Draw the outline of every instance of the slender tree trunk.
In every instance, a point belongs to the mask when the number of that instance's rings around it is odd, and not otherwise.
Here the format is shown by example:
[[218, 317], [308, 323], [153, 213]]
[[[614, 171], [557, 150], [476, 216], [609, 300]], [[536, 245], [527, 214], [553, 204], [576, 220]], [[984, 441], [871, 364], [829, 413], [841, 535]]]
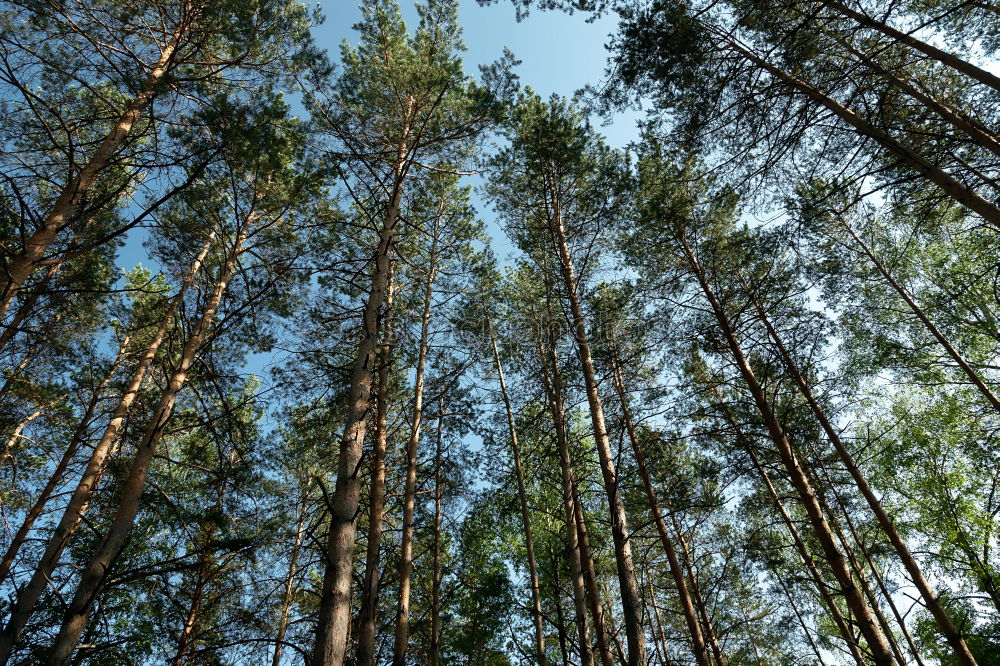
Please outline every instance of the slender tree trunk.
[[[378, 316], [385, 299], [391, 269], [390, 257], [403, 194], [404, 166], [401, 157], [374, 261], [375, 265], [362, 319], [362, 332], [352, 369], [350, 395], [344, 432], [340, 444], [337, 481], [330, 508], [331, 515], [326, 547], [324, 577], [311, 666], [341, 666], [345, 659], [351, 614], [353, 563], [356, 529], [356, 518], [361, 488], [361, 464], [378, 343]], [[401, 146], [400, 155], [406, 154]]]
[[976, 666], [976, 661], [961, 634], [925, 578], [919, 565], [868, 482], [812, 392], [780, 337], [767, 316], [761, 303], [755, 298], [753, 302], [761, 321], [781, 355], [786, 367], [826, 435], [835, 448], [842, 463], [849, 473], [874, 514], [882, 530], [889, 539], [925, 604], [953, 651], [960, 664], [964, 666]]
[[539, 666], [546, 666], [545, 642], [538, 571], [535, 555], [529, 508], [527, 500], [519, 443], [514, 416], [505, 380], [502, 366], [495, 338], [491, 331], [490, 338], [494, 362], [498, 377], [507, 420], [509, 437], [510, 437], [519, 504], [531, 585], [533, 622], [535, 630], [535, 651]]
[[906, 304], [910, 310], [939, 343], [953, 361], [961, 368], [963, 372], [995, 410], [1000, 411], [1000, 400], [991, 389], [950, 341], [936, 326], [906, 289], [898, 282], [885, 264], [876, 256], [874, 252], [857, 234], [851, 225], [841, 216], [837, 214], [837, 219], [856, 245], [864, 254], [889, 285]]
[[890, 648], [863, 596], [859, 591], [843, 553], [838, 547], [834, 536], [813, 489], [800, 465], [788, 439], [769, 403], [744, 354], [722, 306], [708, 282], [699, 263], [693, 254], [686, 240], [682, 236], [679, 240], [686, 258], [713, 311], [719, 327], [729, 347], [733, 359], [752, 395], [757, 408], [793, 485], [798, 493], [832, 570], [838, 581], [845, 599], [852, 611], [877, 666], [892, 666], [895, 662]]
[[442, 520], [442, 490], [441, 469], [443, 461], [442, 456], [443, 414], [443, 399], [439, 396], [438, 405], [438, 418], [435, 454], [434, 522], [431, 603], [431, 615], [430, 666], [440, 666], [441, 632], [441, 590], [442, 568], [441, 534]]
[[825, 661], [822, 656], [819, 649], [814, 640], [810, 631], [795, 602], [793, 596], [788, 589], [781, 577], [780, 573], [776, 573], [775, 577], [797, 620], [810, 647], [820, 666], [826, 666]]
[[[54, 403], [46, 403], [38, 406], [35, 411], [29, 414], [16, 425], [0, 451], [0, 468], [13, 458], [13, 452], [16, 447], [17, 443], [22, 437], [23, 430], [35, 420], [44, 412], [46, 408], [51, 407]], [[66, 396], [62, 396], [56, 402], [60, 401]]]
[[305, 533], [305, 524], [308, 500], [308, 488], [303, 488], [296, 528], [295, 537], [289, 559], [289, 563], [278, 621], [274, 652], [272, 660], [272, 666], [280, 666], [286, 632], [288, 625], [295, 589], [295, 577], [297, 573], [298, 561]]
[[596, 570], [590, 543], [585, 514], [577, 485], [573, 483], [572, 488], [575, 522], [580, 550], [581, 563], [588, 603], [594, 624], [594, 630], [599, 654], [603, 666], [615, 666], [615, 661], [611, 649], [612, 634], [607, 622], [601, 593], [598, 587]]
[[380, 550], [386, 495], [385, 484], [388, 429], [388, 404], [389, 380], [394, 360], [391, 349], [392, 339], [393, 280], [390, 273], [387, 287], [385, 312], [382, 324], [382, 342], [378, 368], [375, 429], [373, 440], [373, 453], [365, 573], [358, 624], [358, 642], [356, 663], [360, 666], [374, 666], [376, 659], [376, 624], [378, 607], [379, 569]]
[[10, 543], [0, 563], [0, 582], [5, 580], [18, 553], [38, 517], [42, 512], [55, 489], [59, 484], [85, 437], [105, 388], [117, 372], [126, 355], [132, 337], [127, 334], [122, 338], [117, 355], [108, 372], [94, 390], [83, 416], [72, 434], [70, 442], [42, 490], [32, 505]]
[[111, 130], [77, 174], [70, 174], [68, 181], [39, 227], [25, 240], [24, 247], [0, 272], [0, 320], [4, 316], [21, 286], [43, 259], [46, 252], [61, 230], [71, 223], [81, 201], [108, 165], [115, 153], [122, 145], [145, 110], [152, 102], [164, 78], [171, 66], [174, 55], [187, 29], [187, 25], [180, 25], [162, 49], [157, 61], [141, 85], [138, 94], [128, 105]]
[[835, 599], [830, 593], [829, 589], [813, 558], [786, 509], [766, 470], [748, 442], [745, 448], [755, 468], [777, 509], [789, 533], [792, 537], [795, 548], [807, 569], [818, 592], [821, 596], [841, 636], [845, 642], [857, 666], [866, 666], [867, 661], [863, 655], [857, 642]]
[[823, 106], [859, 134], [870, 138], [936, 185], [951, 198], [1000, 228], [1000, 207], [992, 203], [933, 163], [901, 143], [888, 133], [872, 125], [849, 109], [803, 80], [783, 70], [732, 39], [728, 39], [728, 47], [761, 69], [767, 72], [784, 85], [799, 92], [814, 102]]
[[192, 594], [192, 601], [178, 640], [178, 646], [171, 666], [183, 666], [192, 644], [192, 638], [199, 618], [205, 587], [208, 581], [208, 570], [211, 562], [203, 552], [197, 573], [198, 579]]
[[725, 666], [725, 661], [711, 618], [707, 604], [701, 592], [701, 585], [693, 564], [693, 558], [689, 550], [682, 528], [675, 515], [671, 514], [671, 519], [678, 542], [681, 547], [681, 562], [686, 570], [687, 576], [694, 598], [694, 605], [698, 612], [708, 645], [711, 649], [715, 662], [719, 666]]
[[554, 552], [550, 548], [550, 561], [552, 566], [553, 576], [553, 599], [556, 613], [557, 631], [557, 635], [563, 666], [569, 666], [570, 664], [567, 646], [567, 638], [565, 628], [565, 620], [562, 603], [562, 590], [559, 575], [560, 562], [556, 557]]
[[64, 616], [61, 627], [50, 652], [50, 663], [60, 666], [68, 662], [73, 651], [88, 620], [91, 608], [104, 587], [109, 571], [123, 548], [136, 517], [149, 468], [156, 448], [162, 437], [177, 397], [187, 380], [187, 373], [198, 352], [210, 334], [216, 313], [243, 247], [253, 216], [249, 214], [243, 222], [196, 328], [184, 346], [180, 359], [161, 395], [159, 403], [138, 445], [130, 468], [122, 489], [121, 499], [109, 530], [84, 568], [79, 585]]
[[831, 35], [858, 60], [892, 85], [944, 119], [956, 129], [963, 133], [975, 144], [1000, 156], [1000, 143], [994, 135], [979, 122], [941, 102], [922, 90], [916, 85], [899, 77], [862, 51], [856, 48], [849, 42], [834, 35]]
[[[854, 554], [854, 548], [852, 544], [846, 537], [838, 521], [834, 518], [835, 512], [829, 505], [825, 498], [824, 493], [820, 492], [818, 496], [823, 509], [830, 518], [831, 524], [852, 569], [855, 573], [862, 591], [867, 599], [870, 606], [899, 664], [906, 664], [907, 661], [899, 645], [891, 626], [882, 610], [878, 599], [867, 580], [864, 569], [857, 560]], [[818, 485], [818, 479], [813, 476], [812, 481]]]
[[[559, 367], [555, 349], [550, 346], [547, 354], [543, 352], [539, 342], [538, 350], [543, 383], [547, 395], [550, 412], [552, 416], [560, 459], [563, 501], [567, 530], [567, 550], [569, 555], [581, 666], [594, 666], [594, 661], [587, 618], [586, 596], [574, 503], [573, 489], [574, 485], [572, 463], [566, 434]], [[549, 375], [550, 366], [552, 373], [551, 379]]]
[[879, 21], [836, 0], [821, 0], [822, 4], [833, 9], [843, 15], [856, 21], [859, 25], [874, 30], [931, 58], [991, 88], [1000, 93], [1000, 78], [954, 55], [937, 48], [911, 35]]
[[634, 421], [624, 385], [617, 346], [612, 343], [613, 365], [613, 381], [619, 397], [626, 429], [649, 506], [664, 552], [667, 557], [671, 576], [674, 581], [683, 615], [687, 624], [696, 665], [701, 666], [710, 666], [708, 650], [703, 637], [680, 563], [671, 538], [668, 534], [666, 527], [640, 445]]
[[0, 664], [6, 664], [14, 645], [57, 565], [62, 552], [72, 538], [88, 507], [91, 498], [96, 489], [113, 445], [143, 382], [173, 321], [177, 310], [198, 273], [217, 236], [213, 230], [190, 266], [176, 294], [167, 307], [148, 345], [92, 453], [63, 513], [29, 582], [19, 592], [4, 630], [0, 634]]
[[416, 368], [411, 432], [406, 449], [406, 476], [404, 494], [404, 513], [399, 562], [399, 597], [394, 639], [393, 666], [404, 666], [409, 638], [410, 595], [412, 582], [414, 513], [417, 478], [417, 455], [422, 423], [425, 366], [428, 352], [433, 291], [436, 269], [438, 238], [438, 230], [435, 226], [430, 255], [430, 262], [424, 287], [423, 310], [421, 316], [421, 329]]
[[649, 597], [649, 602], [653, 612], [660, 647], [659, 648], [661, 655], [660, 661], [662, 666], [670, 666], [668, 644], [662, 622], [661, 617], [652, 585], [647, 576], [647, 585]]
[[10, 322], [3, 327], [3, 331], [0, 335], [0, 351], [14, 338], [23, 322], [27, 319], [42, 293], [58, 272], [61, 263], [57, 263], [50, 266], [45, 275], [22, 302], [16, 311]]
[[553, 196], [553, 214], [550, 225], [557, 247], [571, 313], [576, 346], [583, 372], [596, 445], [608, 500], [620, 587], [622, 608], [629, 650], [628, 666], [646, 666], [645, 634], [641, 616], [641, 595], [635, 574], [630, 542], [627, 515], [620, 491], [598, 386], [575, 274], [557, 197]]

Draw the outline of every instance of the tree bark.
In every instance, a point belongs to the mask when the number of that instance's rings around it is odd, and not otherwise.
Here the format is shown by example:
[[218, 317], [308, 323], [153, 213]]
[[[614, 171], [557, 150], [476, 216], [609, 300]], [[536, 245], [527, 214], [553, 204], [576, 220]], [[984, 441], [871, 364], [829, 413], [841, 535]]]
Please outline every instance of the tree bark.
[[703, 637], [680, 563], [671, 538], [668, 534], [666, 527], [640, 445], [634, 421], [624, 385], [621, 368], [621, 361], [616, 344], [612, 342], [613, 381], [617, 391], [625, 425], [640, 477], [663, 550], [667, 557], [671, 576], [674, 581], [682, 611], [687, 624], [695, 661], [698, 666], [710, 666], [708, 650]]
[[960, 664], [964, 666], [976, 666], [976, 661], [965, 641], [923, 574], [921, 568], [896, 528], [893, 522], [850, 453], [801, 374], [794, 360], [770, 321], [760, 301], [753, 297], [753, 303], [759, 317], [780, 354], [787, 369], [836, 452], [875, 515], [879, 525], [889, 539], [925, 604], [953, 651]]
[[[567, 548], [569, 556], [577, 627], [581, 666], [594, 666], [594, 661], [587, 618], [587, 604], [575, 510], [573, 470], [566, 433], [559, 367], [555, 349], [550, 346], [546, 357], [539, 341], [538, 346], [541, 374], [554, 427], [560, 459], [563, 501], [567, 530]], [[548, 373], [551, 366], [551, 379]]]
[[406, 476], [404, 492], [404, 513], [399, 562], [399, 596], [394, 638], [393, 666], [404, 666], [409, 636], [410, 597], [413, 562], [414, 511], [417, 479], [417, 452], [420, 439], [422, 422], [425, 366], [428, 353], [433, 290], [436, 270], [438, 239], [438, 230], [435, 224], [427, 276], [424, 287], [423, 310], [421, 316], [421, 330], [415, 376], [413, 407], [410, 436], [406, 448]]
[[953, 346], [948, 338], [937, 327], [906, 289], [897, 281], [892, 273], [868, 245], [857, 234], [851, 225], [840, 215], [835, 213], [839, 223], [851, 237], [857, 246], [868, 259], [889, 285], [906, 304], [911, 311], [939, 343], [953, 361], [961, 368], [963, 372], [995, 410], [1000, 411], [1000, 400], [959, 351]]
[[708, 282], [699, 263], [685, 239], [681, 236], [678, 240], [687, 261], [712, 309], [721, 332], [728, 345], [734, 361], [752, 396], [789, 478], [798, 493], [832, 570], [837, 579], [849, 607], [852, 611], [877, 666], [892, 666], [895, 662], [890, 648], [863, 596], [859, 591], [843, 553], [837, 546], [834, 536], [813, 489], [800, 465], [788, 439], [769, 403], [744, 354], [722, 306]]
[[511, 444], [521, 517], [531, 586], [533, 623], [535, 630], [535, 651], [539, 666], [546, 666], [545, 639], [542, 614], [540, 586], [528, 505], [518, 437], [513, 411], [495, 338], [491, 330], [490, 337], [493, 357], [505, 410]]
[[61, 627], [50, 652], [50, 663], [60, 666], [67, 663], [87, 623], [92, 606], [103, 589], [112, 565], [121, 552], [137, 515], [147, 475], [155, 450], [161, 439], [178, 395], [186, 383], [189, 369], [201, 347], [210, 335], [215, 316], [242, 249], [253, 218], [251, 213], [243, 221], [194, 332], [185, 344], [179, 361], [173, 370], [154, 413], [138, 445], [130, 468], [122, 489], [121, 499], [109, 530], [84, 568], [79, 585], [64, 616]]
[[122, 338], [117, 355], [108, 372], [94, 390], [83, 416], [72, 434], [70, 442], [42, 490], [32, 505], [10, 543], [0, 563], [0, 582], [6, 580], [14, 560], [38, 517], [42, 512], [55, 489], [63, 477], [74, 456], [83, 442], [105, 388], [117, 372], [126, 355], [131, 339], [131, 335], [127, 334]]
[[272, 660], [272, 666], [280, 666], [284, 643], [295, 590], [295, 577], [297, 573], [298, 561], [305, 533], [305, 523], [307, 511], [308, 495], [308, 488], [302, 488], [302, 499], [299, 505], [299, 513], [296, 528], [295, 537], [289, 559], [289, 565], [284, 588], [276, 635], [274, 652]]
[[931, 58], [991, 88], [1000, 93], [1000, 78], [954, 55], [935, 47], [930, 44], [879, 21], [836, 0], [820, 0], [822, 4], [833, 9], [843, 15], [854, 20], [859, 24], [867, 28], [874, 30]]
[[781, 69], [729, 37], [727, 46], [761, 69], [769, 73], [784, 85], [804, 95], [809, 99], [823, 106], [859, 134], [870, 138], [936, 185], [948, 196], [994, 225], [1000, 227], [1000, 208], [984, 198], [972, 189], [897, 140], [889, 134], [860, 118], [856, 113], [801, 79]]
[[187, 292], [201, 268], [206, 256], [214, 243], [216, 235], [213, 230], [190, 266], [176, 294], [167, 307], [149, 344], [114, 410], [110, 419], [94, 449], [62, 515], [30, 580], [19, 592], [4, 630], [0, 634], [0, 664], [7, 664], [14, 644], [32, 613], [37, 602], [48, 583], [63, 551], [72, 538], [88, 507], [91, 498], [96, 489], [113, 445], [143, 382], [173, 321], [175, 315]]
[[439, 396], [435, 456], [434, 519], [432, 569], [431, 614], [430, 666], [440, 666], [441, 636], [441, 591], [442, 569], [441, 531], [442, 523], [442, 490], [441, 469], [443, 461], [442, 456], [443, 412], [443, 399]]
[[331, 515], [326, 547], [324, 577], [311, 666], [341, 666], [345, 659], [352, 604], [352, 582], [356, 527], [355, 523], [361, 488], [361, 465], [374, 369], [376, 365], [379, 312], [385, 299], [390, 272], [390, 256], [403, 193], [404, 167], [401, 159], [398, 165], [389, 205], [374, 258], [375, 265], [362, 318], [362, 332], [352, 369], [350, 395], [344, 432], [340, 444], [337, 482], [330, 504]]
[[358, 643], [356, 661], [359, 666], [374, 666], [376, 659], [376, 624], [378, 607], [379, 563], [386, 493], [385, 484], [388, 429], [388, 402], [389, 380], [394, 358], [391, 350], [392, 336], [393, 279], [390, 273], [387, 287], [385, 312], [382, 324], [382, 342], [378, 365], [375, 430], [373, 441], [372, 463], [365, 571], [358, 625]]
[[621, 595], [621, 600], [629, 651], [628, 666], [646, 666], [645, 636], [641, 615], [641, 595], [635, 574], [630, 542], [627, 515], [621, 495], [605, 420], [583, 314], [577, 282], [560, 211], [558, 198], [553, 196], [553, 212], [550, 222], [550, 228], [557, 248], [571, 313], [576, 347], [583, 372], [594, 435], [608, 501]]
[[43, 259], [46, 251], [55, 240], [61, 230], [70, 224], [80, 202], [93, 185], [128, 136], [146, 108], [152, 103], [159, 87], [170, 67], [175, 53], [187, 29], [185, 24], [176, 29], [168, 43], [164, 45], [157, 60], [141, 85], [138, 94], [129, 104], [93, 154], [76, 175], [71, 174], [68, 181], [39, 227], [25, 240], [24, 247], [3, 269], [0, 275], [0, 320], [4, 316], [21, 286]]

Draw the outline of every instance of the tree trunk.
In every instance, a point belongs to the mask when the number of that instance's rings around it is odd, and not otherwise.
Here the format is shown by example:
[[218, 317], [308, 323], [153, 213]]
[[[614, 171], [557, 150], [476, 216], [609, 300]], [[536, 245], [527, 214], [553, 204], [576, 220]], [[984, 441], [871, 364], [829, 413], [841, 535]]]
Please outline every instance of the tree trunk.
[[606, 620], [601, 591], [598, 589], [596, 570], [590, 543], [585, 514], [577, 485], [573, 483], [572, 490], [575, 522], [580, 550], [581, 563], [588, 603], [594, 624], [594, 630], [599, 654], [603, 666], [615, 666], [615, 661], [611, 649], [611, 640], [613, 636]]
[[174, 33], [171, 39], [162, 49], [157, 61], [143, 82], [137, 95], [128, 105], [111, 130], [77, 174], [70, 174], [68, 181], [39, 227], [25, 240], [24, 247], [4, 268], [0, 277], [0, 320], [4, 316], [21, 286], [42, 260], [46, 251], [55, 240], [61, 230], [70, 224], [80, 202], [128, 136], [146, 108], [151, 104], [170, 66], [187, 26], [182, 24]]
[[715, 663], [719, 666], [725, 666], [725, 662], [721, 648], [715, 632], [707, 604], [701, 592], [701, 585], [694, 567], [693, 559], [690, 552], [681, 526], [675, 515], [671, 513], [671, 519], [678, 542], [681, 547], [681, 562], [685, 568], [694, 599], [694, 605], [700, 617], [706, 641], [712, 652]]
[[305, 523], [307, 511], [308, 495], [308, 489], [303, 487], [293, 547], [290, 554], [289, 565], [284, 588], [276, 635], [274, 652], [272, 660], [272, 666], [280, 666], [284, 644], [284, 640], [287, 629], [295, 588], [295, 577], [297, 573], [298, 560], [305, 533]]
[[883, 634], [878, 627], [871, 610], [858, 589], [842, 551], [838, 548], [834, 536], [813, 489], [800, 465], [788, 439], [771, 407], [744, 354], [722, 306], [708, 282], [686, 239], [679, 239], [685, 257], [708, 301], [738, 369], [751, 394], [789, 477], [799, 495], [831, 568], [840, 585], [846, 601], [852, 611], [877, 666], [893, 666], [895, 660]]
[[6, 580], [14, 560], [38, 517], [42, 512], [55, 489], [63, 477], [74, 456], [83, 442], [105, 388], [117, 372], [126, 355], [132, 337], [126, 334], [121, 341], [117, 355], [108, 372], [94, 390], [84, 414], [71, 436], [70, 442], [42, 490], [32, 505], [10, 543], [0, 563], [0, 582]]
[[[560, 459], [563, 501], [567, 530], [567, 548], [569, 556], [579, 644], [581, 666], [594, 666], [587, 616], [586, 596], [576, 519], [573, 490], [574, 483], [572, 463], [565, 428], [560, 373], [555, 349], [550, 346], [547, 360], [539, 342], [538, 350], [543, 383], [547, 395], [550, 412], [552, 416]], [[552, 378], [548, 375], [551, 362]]]
[[436, 270], [438, 231], [435, 224], [427, 276], [425, 284], [420, 338], [416, 368], [411, 432], [406, 449], [406, 477], [404, 493], [404, 513], [399, 562], [399, 597], [394, 639], [393, 666], [404, 666], [409, 637], [410, 592], [412, 584], [414, 511], [417, 477], [417, 452], [420, 438], [422, 421], [425, 366], [428, 353], [433, 290]]
[[826, 666], [825, 662], [812, 636], [812, 632], [810, 631], [795, 602], [793, 596], [788, 589], [781, 577], [780, 573], [776, 572], [775, 578], [789, 604], [810, 647], [820, 666]]
[[850, 236], [856, 245], [865, 255], [890, 286], [944, 349], [950, 358], [961, 368], [964, 373], [996, 411], [1000, 411], [1000, 400], [945, 335], [941, 332], [904, 287], [898, 282], [885, 264], [876, 256], [874, 252], [857, 234], [849, 223], [838, 214], [837, 218], [841, 225]]
[[173, 321], [176, 312], [201, 268], [205, 258], [214, 243], [216, 235], [213, 230], [190, 266], [176, 294], [169, 304], [148, 346], [112, 414], [111, 418], [94, 449], [62, 515], [28, 584], [22, 588], [15, 602], [6, 626], [0, 636], [0, 664], [7, 664], [14, 644], [32, 613], [37, 602], [47, 585], [63, 551], [81, 522], [96, 489], [113, 445], [143, 382]]
[[430, 662], [430, 666], [440, 666], [441, 634], [441, 590], [442, 568], [441, 533], [442, 519], [442, 483], [441, 479], [443, 420], [443, 399], [439, 397], [438, 406], [437, 431], [435, 453], [434, 521], [432, 567]]
[[813, 558], [786, 509], [771, 480], [766, 470], [748, 442], [745, 448], [755, 468], [777, 509], [789, 533], [792, 537], [795, 548], [807, 569], [818, 592], [821, 596], [829, 612], [857, 666], [866, 666], [867, 662], [856, 640], [835, 599], [830, 593], [829, 589]]
[[62, 625], [50, 652], [51, 663], [60, 666], [68, 662], [88, 619], [91, 608], [102, 591], [111, 567], [121, 552], [136, 517], [149, 468], [157, 446], [161, 439], [178, 395], [186, 383], [188, 371], [198, 352], [210, 334], [216, 312], [235, 267], [253, 218], [251, 213], [243, 222], [196, 328], [184, 346], [181, 356], [162, 394], [158, 405], [138, 445], [127, 477], [123, 485], [120, 503], [108, 532], [84, 568], [78, 588], [64, 616]]
[[517, 486], [519, 504], [531, 585], [533, 622], [535, 630], [535, 651], [539, 666], [546, 666], [545, 645], [545, 638], [542, 613], [539, 579], [530, 520], [530, 514], [527, 499], [519, 443], [514, 416], [505, 380], [502, 366], [495, 338], [491, 331], [490, 338], [494, 361], [506, 414]]
[[833, 9], [843, 15], [856, 21], [862, 26], [874, 30], [931, 58], [951, 68], [968, 76], [1000, 93], [1000, 78], [954, 55], [937, 48], [912, 36], [851, 8], [836, 0], [821, 0], [822, 4]]
[[583, 372], [594, 435], [608, 501], [621, 594], [621, 600], [629, 651], [628, 666], [646, 666], [646, 654], [645, 637], [641, 615], [641, 595], [635, 574], [626, 512], [620, 491], [601, 401], [578, 290], [578, 286], [563, 224], [557, 197], [553, 196], [553, 215], [550, 226], [557, 247], [571, 313], [576, 346]]
[[953, 651], [960, 664], [964, 666], [976, 666], [976, 661], [961, 634], [925, 578], [919, 565], [861, 471], [804, 379], [792, 357], [768, 318], [761, 303], [754, 297], [753, 302], [761, 321], [781, 355], [786, 367], [826, 435], [835, 448], [842, 463], [849, 473], [874, 514], [882, 530], [889, 539], [925, 604]]
[[695, 663], [699, 666], [710, 666], [708, 650], [703, 637], [680, 563], [675, 549], [666, 527], [640, 445], [631, 410], [625, 390], [617, 346], [612, 341], [613, 367], [613, 381], [619, 397], [626, 429], [649, 506], [664, 552], [667, 557], [671, 576], [674, 581], [683, 614], [688, 627]]
[[361, 598], [361, 606], [358, 623], [358, 641], [356, 663], [360, 666], [374, 666], [376, 659], [376, 624], [378, 607], [379, 569], [380, 551], [385, 505], [385, 463], [388, 433], [388, 403], [389, 381], [394, 359], [391, 349], [393, 293], [393, 281], [391, 273], [387, 287], [385, 312], [382, 324], [382, 343], [378, 363], [375, 430], [373, 441], [372, 464], [365, 572]]
[[860, 118], [856, 113], [801, 79], [779, 68], [734, 40], [729, 38], [728, 47], [773, 76], [784, 85], [801, 93], [814, 102], [824, 107], [862, 136], [867, 136], [939, 187], [945, 194], [994, 225], [1000, 227], [1000, 208], [984, 198], [972, 189], [914, 151], [902, 144], [889, 134]]
[[341, 666], [344, 662], [351, 617], [353, 561], [356, 527], [355, 522], [361, 491], [361, 464], [373, 375], [377, 354], [378, 316], [385, 298], [390, 272], [390, 255], [402, 198], [404, 170], [400, 162], [375, 257], [375, 265], [362, 319], [362, 332], [352, 369], [350, 395], [344, 432], [340, 444], [337, 481], [330, 507], [331, 515], [326, 547], [324, 577], [311, 666]]

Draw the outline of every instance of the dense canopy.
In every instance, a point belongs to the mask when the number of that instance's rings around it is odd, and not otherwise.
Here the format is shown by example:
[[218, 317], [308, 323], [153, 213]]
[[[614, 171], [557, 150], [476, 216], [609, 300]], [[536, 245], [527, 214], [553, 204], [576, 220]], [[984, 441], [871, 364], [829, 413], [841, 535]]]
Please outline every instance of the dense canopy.
[[[393, 0], [368, 0], [338, 54], [320, 46], [342, 19], [295, 0], [9, 0], [0, 10], [0, 664], [619, 666], [1000, 666], [1000, 70], [1000, 8], [988, 1], [754, 0], [515, 0], [505, 8], [526, 23], [551, 10], [579, 21], [614, 18], [603, 77], [546, 99], [519, 77], [517, 54], [502, 49], [489, 66], [468, 67], [458, 0], [421, 0], [409, 15]], [[610, 145], [600, 128], [627, 108], [640, 119], [627, 146]]]

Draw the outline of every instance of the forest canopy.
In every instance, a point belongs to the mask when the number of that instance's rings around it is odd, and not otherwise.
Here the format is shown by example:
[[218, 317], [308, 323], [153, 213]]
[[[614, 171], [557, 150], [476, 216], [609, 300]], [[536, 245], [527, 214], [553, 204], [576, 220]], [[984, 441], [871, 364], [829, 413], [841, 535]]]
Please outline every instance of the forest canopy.
[[[612, 27], [606, 42], [575, 45], [606, 54], [606, 66], [585, 87], [541, 95], [521, 73], [553, 65], [522, 62], [506, 47], [481, 66], [470, 65], [461, 16], [486, 10], [472, 2], [368, 0], [339, 50], [326, 48], [348, 13], [291, 0], [9, 0], [0, 10], [0, 664], [617, 666], [1000, 666], [1000, 128], [1000, 7], [985, 0], [744, 0], [490, 0], [528, 25], [551, 12]], [[626, 113], [630, 140], [618, 145], [604, 135]]]

